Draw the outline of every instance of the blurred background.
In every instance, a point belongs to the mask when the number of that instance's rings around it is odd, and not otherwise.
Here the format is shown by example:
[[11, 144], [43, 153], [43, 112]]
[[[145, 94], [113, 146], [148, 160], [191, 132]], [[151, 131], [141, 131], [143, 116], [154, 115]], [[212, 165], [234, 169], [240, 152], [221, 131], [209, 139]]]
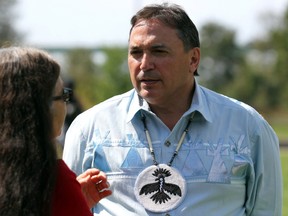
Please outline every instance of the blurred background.
[[[238, 1], [220, 0], [216, 1], [208, 0], [177, 0], [173, 2], [182, 5], [199, 30], [201, 47], [201, 64], [199, 69], [200, 77], [197, 78], [199, 83], [216, 91], [238, 99], [254, 107], [265, 117], [275, 130], [280, 140], [283, 168], [284, 184], [284, 199], [288, 201], [287, 175], [288, 151], [288, 30], [288, 0], [246, 0]], [[127, 44], [130, 27], [130, 18], [135, 12], [146, 4], [163, 2], [154, 0], [123, 0], [119, 1], [111, 0], [100, 1], [92, 0], [73, 1], [69, 0], [0, 0], [0, 47], [15, 45], [33, 46], [46, 50], [59, 61], [62, 67], [62, 73], [67, 85], [74, 89], [75, 94], [74, 102], [68, 105], [68, 113], [66, 129], [77, 114], [114, 95], [122, 93], [130, 89], [131, 87], [127, 63]], [[283, 215], [288, 215], [288, 207], [286, 203]]]

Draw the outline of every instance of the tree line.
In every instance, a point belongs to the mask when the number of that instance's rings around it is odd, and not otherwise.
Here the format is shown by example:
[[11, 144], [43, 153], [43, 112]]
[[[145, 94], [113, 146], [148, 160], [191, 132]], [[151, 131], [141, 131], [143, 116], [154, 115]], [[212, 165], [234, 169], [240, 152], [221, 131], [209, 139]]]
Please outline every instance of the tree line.
[[[236, 38], [237, 34], [234, 30], [218, 23], [213, 22], [207, 23], [200, 28], [201, 58], [198, 81], [201, 84], [220, 93], [230, 96], [249, 104], [260, 110], [266, 111], [281, 110], [287, 110], [288, 106], [288, 78], [287, 74], [288, 66], [288, 6], [282, 15], [270, 15], [262, 19], [267, 27], [266, 33], [253, 40], [246, 44], [238, 44]], [[95, 49], [87, 48], [70, 48], [65, 51], [62, 68], [65, 78], [75, 80], [75, 91], [83, 106], [86, 109], [114, 95], [122, 93], [132, 88], [129, 75], [127, 63], [127, 54], [128, 50], [127, 46], [106, 46]], [[13, 42], [19, 44], [23, 35], [13, 28], [13, 18], [9, 12], [16, 0], [0, 0], [0, 46], [13, 45]], [[24, 38], [21, 42], [25, 44]]]

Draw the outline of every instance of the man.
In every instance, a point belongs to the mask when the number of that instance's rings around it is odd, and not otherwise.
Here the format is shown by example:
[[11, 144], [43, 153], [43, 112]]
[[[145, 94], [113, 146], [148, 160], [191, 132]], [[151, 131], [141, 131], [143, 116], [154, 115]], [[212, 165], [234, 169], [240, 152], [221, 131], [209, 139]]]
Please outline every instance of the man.
[[98, 215], [208, 215], [234, 215], [281, 215], [282, 192], [281, 171], [278, 140], [273, 130], [263, 118], [252, 108], [247, 105], [204, 88], [195, 81], [200, 60], [200, 46], [197, 29], [183, 9], [176, 5], [163, 4], [146, 6], [132, 17], [129, 44], [128, 62], [131, 79], [134, 89], [126, 93], [111, 98], [83, 113], [74, 121], [67, 134], [64, 152], [64, 161], [78, 174], [91, 167], [95, 167], [106, 173], [113, 194], [102, 200], [94, 207], [93, 212]]

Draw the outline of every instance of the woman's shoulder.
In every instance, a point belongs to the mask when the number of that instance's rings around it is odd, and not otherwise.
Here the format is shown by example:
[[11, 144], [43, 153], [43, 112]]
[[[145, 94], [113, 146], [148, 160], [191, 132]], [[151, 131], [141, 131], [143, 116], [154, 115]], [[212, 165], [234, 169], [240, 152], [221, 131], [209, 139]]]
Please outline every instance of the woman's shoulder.
[[76, 179], [76, 174], [68, 168], [68, 167], [62, 159], [59, 159], [57, 163], [57, 175], [54, 193], [52, 203], [52, 216], [75, 215], [92, 216], [88, 206], [84, 197], [82, 193], [80, 185]]

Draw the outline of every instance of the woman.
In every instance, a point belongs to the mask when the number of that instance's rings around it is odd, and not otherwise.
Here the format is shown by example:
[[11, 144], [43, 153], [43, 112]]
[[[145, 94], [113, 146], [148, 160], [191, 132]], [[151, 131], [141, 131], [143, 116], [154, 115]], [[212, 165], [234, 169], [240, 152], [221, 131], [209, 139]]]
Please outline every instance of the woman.
[[60, 76], [60, 65], [43, 51], [31, 48], [10, 47], [10, 48], [0, 49], [0, 215], [10, 216], [25, 215], [91, 215], [90, 208], [103, 198], [111, 194], [111, 190], [106, 190], [108, 186], [105, 174], [96, 169], [87, 171], [78, 177], [78, 181], [81, 183], [83, 195], [75, 174], [70, 170], [63, 161], [56, 159], [55, 139], [61, 132], [66, 113], [66, 105], [71, 95], [69, 89], [63, 89], [63, 82]]

